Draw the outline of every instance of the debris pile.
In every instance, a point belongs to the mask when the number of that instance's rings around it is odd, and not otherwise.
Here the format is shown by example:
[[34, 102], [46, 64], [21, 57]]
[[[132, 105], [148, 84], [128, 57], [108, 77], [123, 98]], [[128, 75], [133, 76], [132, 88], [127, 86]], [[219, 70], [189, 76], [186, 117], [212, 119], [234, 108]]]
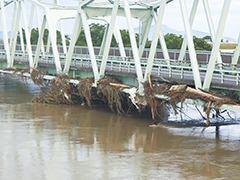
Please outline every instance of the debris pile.
[[70, 105], [81, 104], [81, 99], [78, 93], [77, 88], [67, 83], [65, 77], [57, 77], [57, 78], [53, 80], [50, 82], [50, 86], [44, 86], [40, 94], [36, 95], [32, 101], [34, 103], [39, 103], [58, 104], [65, 104]]
[[[239, 96], [233, 93], [227, 95], [208, 92], [201, 89], [197, 90], [186, 85], [176, 85], [153, 83], [151, 80], [150, 75], [148, 75], [149, 81], [143, 84], [144, 90], [144, 96], [140, 95], [136, 87], [125, 85], [120, 81], [111, 77], [104, 77], [96, 82], [98, 87], [93, 87], [94, 79], [89, 77], [80, 79], [78, 85], [70, 84], [71, 76], [59, 75], [51, 81], [44, 80], [44, 76], [49, 72], [42, 72], [34, 68], [33, 67], [31, 74], [31, 78], [34, 83], [42, 87], [42, 92], [34, 97], [32, 102], [37, 103], [62, 104], [75, 105], [80, 105], [85, 104], [91, 108], [99, 104], [106, 104], [113, 111], [119, 114], [126, 115], [132, 111], [136, 110], [140, 112], [140, 113], [146, 110], [151, 110], [153, 120], [155, 125], [159, 119], [162, 123], [165, 119], [160, 111], [164, 108], [170, 108], [174, 110], [175, 114], [178, 114], [181, 110], [182, 105], [179, 106], [179, 102], [181, 105], [186, 99], [199, 100], [205, 102], [205, 112], [207, 116], [206, 119], [202, 114], [202, 118], [206, 120], [206, 124], [210, 126], [210, 120], [209, 115], [211, 109], [215, 109], [216, 116], [221, 116], [219, 112], [219, 107], [224, 104], [240, 105]], [[25, 72], [29, 72], [29, 68], [27, 69], [4, 69], [6, 70], [23, 73]], [[129, 89], [129, 95], [122, 91], [123, 87]]]

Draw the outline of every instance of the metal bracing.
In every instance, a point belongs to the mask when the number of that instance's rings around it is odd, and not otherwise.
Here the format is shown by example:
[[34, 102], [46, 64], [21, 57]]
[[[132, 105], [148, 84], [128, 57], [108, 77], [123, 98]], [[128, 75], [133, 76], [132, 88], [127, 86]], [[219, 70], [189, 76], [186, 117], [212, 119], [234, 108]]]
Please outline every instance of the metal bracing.
[[81, 17], [80, 13], [77, 13], [75, 21], [75, 25], [73, 29], [72, 38], [71, 43], [70, 41], [69, 49], [67, 55], [65, 64], [64, 69], [64, 74], [68, 74], [70, 67], [71, 63], [74, 50], [75, 44], [81, 31], [82, 24], [81, 21]]
[[[93, 46], [91, 37], [90, 30], [89, 26], [87, 22], [87, 16], [84, 10], [84, 7], [81, 3], [79, 6], [78, 12], [80, 13], [83, 26], [85, 34], [88, 47], [89, 52], [91, 59], [92, 68], [94, 76], [95, 81], [97, 78], [98, 80], [99, 75], [98, 68], [96, 60], [96, 58]], [[95, 84], [96, 86], [96, 83]]]
[[24, 43], [23, 30], [20, 24], [19, 26], [19, 36], [21, 47], [21, 49], [23, 53], [24, 56], [25, 54], [25, 47]]
[[[124, 47], [123, 42], [120, 31], [118, 24], [117, 20], [116, 22], [115, 20], [115, 25], [114, 27], [113, 34], [118, 45], [121, 57], [124, 59], [126, 58], [126, 55]], [[105, 18], [103, 19], [99, 19], [105, 21], [106, 23], [105, 31], [103, 37], [100, 50], [99, 53], [100, 56], [102, 56], [105, 49], [107, 37], [108, 37], [109, 30], [109, 26], [110, 24], [109, 19], [105, 19]]]
[[106, 25], [105, 30], [102, 41], [99, 53], [100, 57], [101, 56], [103, 55], [104, 49], [106, 42], [108, 32], [109, 26], [109, 22], [106, 21]]
[[124, 47], [123, 42], [120, 31], [119, 27], [117, 22], [115, 22], [114, 35], [115, 38], [117, 42], [119, 48], [120, 54], [123, 59], [126, 59], [126, 55]]
[[[38, 25], [39, 33], [39, 38], [40, 36], [41, 31], [40, 33], [41, 26], [41, 23], [39, 13], [39, 9], [40, 8], [36, 7], [36, 14]], [[43, 52], [43, 56], [45, 53], [44, 46], [44, 42], [42, 41], [41, 45], [40, 43], [42, 54]], [[42, 17], [45, 18], [46, 18], [46, 16]], [[45, 19], [41, 20], [44, 21], [44, 20]]]
[[240, 43], [240, 33], [239, 35], [236, 48], [235, 49], [234, 55], [232, 60], [232, 64], [237, 65], [235, 64], [239, 64], [238, 63], [240, 52], [240, 45], [239, 47]]
[[[169, 62], [170, 59], [166, 44], [164, 37], [164, 36], [161, 29], [160, 28], [159, 34], [159, 38], [163, 53], [164, 58], [167, 60], [167, 63], [169, 66], [170, 69], [170, 60]], [[157, 22], [157, 16], [156, 12], [152, 12], [154, 13], [154, 18], [156, 24]]]
[[149, 74], [151, 74], [151, 72], [153, 64], [154, 58], [156, 51], [157, 44], [160, 30], [161, 30], [161, 27], [163, 18], [166, 5], [167, 1], [168, 0], [162, 0], [161, 3], [160, 7], [159, 12], [158, 18], [156, 22], [155, 32], [153, 38], [152, 44], [151, 45], [150, 52], [148, 60], [148, 62], [145, 72], [144, 81], [147, 81], [148, 75]]
[[3, 0], [0, 0], [0, 5], [1, 9], [0, 10], [1, 22], [3, 29], [2, 27], [3, 34], [4, 46], [6, 50], [7, 56], [8, 67], [10, 67], [11, 63], [10, 65], [10, 57], [9, 44], [8, 40], [7, 27], [6, 22], [5, 9], [4, 5]]
[[14, 2], [14, 8], [12, 18], [11, 32], [10, 41], [10, 50], [12, 47], [13, 40], [14, 30], [15, 22], [17, 10], [17, 4], [18, 3]]
[[48, 9], [45, 9], [46, 14], [47, 22], [49, 29], [49, 34], [52, 46], [52, 49], [54, 56], [55, 65], [56, 71], [59, 75], [60, 74], [62, 73], [62, 69], [60, 60], [59, 53], [57, 47], [57, 41], [56, 30], [56, 26], [57, 20], [52, 18], [54, 17], [54, 13]]
[[22, 10], [23, 20], [25, 29], [25, 33], [27, 48], [28, 55], [29, 61], [29, 66], [32, 67], [33, 67], [33, 59], [31, 46], [30, 37], [29, 26], [28, 28], [27, 17], [26, 12], [25, 5], [23, 1], [22, 0], [20, 4], [22, 8]]
[[200, 75], [197, 59], [195, 50], [193, 40], [191, 29], [190, 23], [188, 18], [186, 4], [185, 0], [179, 0], [184, 23], [186, 37], [187, 37], [189, 52], [191, 63], [192, 68], [193, 70], [193, 74], [195, 86], [196, 89], [201, 88], [202, 86]]
[[[0, 12], [2, 29], [4, 36], [4, 42], [7, 58], [8, 67], [14, 67], [14, 61], [16, 50], [17, 39], [19, 34], [22, 52], [27, 53], [30, 67], [38, 68], [39, 57], [45, 54], [52, 56], [53, 54], [56, 72], [59, 74], [63, 73], [68, 74], [70, 69], [73, 57], [75, 45], [83, 26], [87, 42], [88, 51], [91, 59], [91, 67], [96, 81], [105, 75], [106, 65], [109, 59], [110, 46], [113, 34], [117, 42], [121, 57], [125, 60], [126, 54], [117, 20], [119, 17], [125, 17], [129, 33], [132, 53], [137, 77], [140, 89], [143, 82], [147, 80], [147, 74], [152, 72], [152, 68], [155, 61], [156, 49], [158, 40], [160, 40], [165, 64], [167, 62], [168, 68], [172, 68], [171, 61], [161, 28], [163, 18], [167, 4], [177, 2], [172, 0], [143, 0], [139, 1], [117, 0], [106, 0], [101, 2], [93, 0], [84, 0], [79, 1], [79, 5], [74, 7], [72, 6], [61, 5], [60, 0], [53, 0], [44, 2], [41, 0], [20, 0], [8, 1], [0, 0]], [[203, 4], [211, 36], [214, 43], [208, 68], [204, 81], [203, 89], [209, 89], [211, 82], [216, 63], [218, 62], [220, 69], [222, 64], [219, 48], [231, 0], [225, 0], [217, 33], [214, 29], [208, 0], [203, 0]], [[191, 31], [195, 15], [197, 11], [199, 0], [194, 0], [190, 15], [188, 15], [185, 0], [179, 0], [185, 31], [185, 35], [179, 59], [182, 61], [186, 51], [186, 47], [188, 46], [194, 80], [196, 88], [202, 88], [199, 69]], [[103, 20], [108, 23], [98, 56], [95, 55], [92, 39], [89, 26], [89, 19]], [[62, 21], [65, 19], [75, 19], [72, 31], [70, 44], [67, 48]], [[32, 28], [35, 24], [35, 18], [39, 32], [39, 38], [33, 60], [30, 38]], [[148, 57], [142, 57], [153, 20], [155, 20], [155, 31]], [[8, 38], [6, 17], [5, 6], [10, 5], [11, 1], [14, 9], [12, 16], [11, 37]], [[139, 19], [142, 25], [142, 29], [138, 49], [133, 26], [133, 18]], [[58, 22], [59, 24], [62, 41], [63, 53], [67, 56], [61, 56], [61, 62], [58, 47], [56, 33]], [[240, 35], [237, 44], [232, 60], [232, 64], [237, 64], [240, 52]], [[46, 51], [44, 50], [43, 37], [45, 27], [49, 29], [49, 36]], [[141, 69], [146, 65], [139, 62], [146, 62], [144, 58], [148, 58], [146, 69]], [[31, 3], [30, 9], [25, 8], [25, 2]], [[22, 27], [25, 31], [25, 37], [22, 31]], [[100, 62], [102, 67], [99, 68]], [[63, 64], [65, 69], [62, 70]], [[119, 59], [119, 56], [114, 59]]]
[[141, 58], [143, 54], [145, 47], [146, 41], [147, 43], [148, 36], [152, 22], [153, 18], [154, 17], [150, 16], [147, 24], [144, 29], [143, 27], [142, 30], [142, 35], [140, 41], [141, 39], [139, 47], [139, 57]]
[[109, 53], [110, 47], [111, 42], [113, 34], [115, 24], [118, 10], [119, 0], [115, 0], [114, 2], [114, 6], [112, 10], [112, 13], [110, 23], [108, 30], [105, 46], [103, 54], [102, 61], [101, 65], [100, 72], [99, 76], [97, 80], [102, 79], [100, 78], [104, 77], [105, 72], [106, 68], [106, 65]]
[[209, 63], [207, 72], [205, 78], [204, 82], [203, 87], [205, 90], [209, 90], [213, 74], [214, 69], [216, 64], [216, 60], [219, 50], [222, 36], [224, 29], [225, 24], [226, 22], [227, 16], [229, 9], [231, 1], [232, 0], [225, 0], [222, 11], [221, 17], [220, 19], [218, 28], [215, 41], [214, 42], [212, 51]]
[[50, 34], [49, 33], [48, 38], [46, 50], [46, 54], [47, 52], [49, 55], [51, 46]]
[[[212, 17], [210, 11], [208, 0], [203, 0], [203, 2], [204, 6], [207, 19], [210, 32], [212, 39], [213, 42], [215, 42], [215, 36], [216, 38], [215, 33], [215, 29], [213, 25], [213, 22]], [[222, 63], [222, 59], [220, 53], [220, 51], [217, 56], [217, 60], [219, 64], [220, 63], [221, 64]]]
[[135, 65], [137, 76], [138, 81], [139, 85], [140, 93], [144, 93], [141, 91], [143, 91], [142, 84], [143, 80], [142, 67], [141, 69], [140, 59], [137, 46], [135, 35], [132, 23], [131, 14], [128, 1], [127, 0], [123, 0], [124, 5], [124, 9], [126, 17], [129, 30], [130, 39], [133, 53], [134, 61], [135, 61]]
[[21, 9], [20, 1], [18, 1], [17, 3], [16, 1], [17, 7], [16, 20], [14, 32], [13, 40], [11, 48], [11, 56], [10, 63], [9, 67], [13, 67], [15, 54], [16, 49], [17, 37], [18, 32], [20, 23]]
[[[75, 18], [76, 16], [76, 10], [62, 10], [45, 8], [45, 12], [48, 26], [49, 30], [49, 36], [50, 41], [48, 41], [47, 53], [48, 52], [49, 52], [50, 47], [50, 43], [51, 43], [55, 61], [56, 71], [59, 74], [63, 73], [62, 72], [61, 64], [59, 54], [57, 47], [57, 41], [56, 30], [57, 22], [62, 19], [65, 18]], [[65, 53], [67, 52], [66, 48], [66, 44], [65, 47]], [[64, 36], [63, 34], [62, 37]], [[65, 37], [64, 38], [65, 40]]]
[[[191, 28], [196, 14], [196, 13], [199, 2], [199, 0], [194, 0], [194, 1], [190, 15], [189, 21]], [[186, 52], [187, 46], [187, 36], [185, 33], [185, 36], [183, 40], [183, 42], [181, 48], [181, 49], [178, 60], [183, 60]]]
[[[62, 41], [63, 51], [66, 55], [67, 52], [66, 40], [65, 37], [64, 30], [62, 21], [61, 20], [59, 21], [60, 25], [60, 29]], [[55, 0], [54, 4], [55, 3], [57, 5], [59, 5], [59, 3], [60, 5], [59, 0]]]
[[34, 63], [34, 67], [37, 68], [38, 66], [39, 59], [40, 53], [41, 47], [42, 49], [43, 40], [44, 30], [46, 26], [46, 16], [44, 16], [43, 19], [41, 27], [39, 33], [39, 37], [36, 51], [35, 56]]

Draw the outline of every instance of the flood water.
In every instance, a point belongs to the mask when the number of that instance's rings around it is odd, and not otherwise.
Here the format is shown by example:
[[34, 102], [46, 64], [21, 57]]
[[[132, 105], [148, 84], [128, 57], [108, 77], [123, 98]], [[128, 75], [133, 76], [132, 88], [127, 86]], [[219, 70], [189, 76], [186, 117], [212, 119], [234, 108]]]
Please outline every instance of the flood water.
[[181, 179], [240, 179], [240, 126], [236, 125], [221, 127], [219, 137], [216, 136], [214, 127], [209, 127], [202, 132], [203, 128], [150, 128], [151, 120], [145, 117], [125, 117], [114, 114], [105, 109], [90, 109], [82, 107], [50, 105], [44, 104], [33, 104], [29, 102], [39, 90], [37, 87], [31, 84], [24, 84], [16, 80], [0, 77], [0, 180], [58, 180], [62, 179], [67, 180], [128, 180]]

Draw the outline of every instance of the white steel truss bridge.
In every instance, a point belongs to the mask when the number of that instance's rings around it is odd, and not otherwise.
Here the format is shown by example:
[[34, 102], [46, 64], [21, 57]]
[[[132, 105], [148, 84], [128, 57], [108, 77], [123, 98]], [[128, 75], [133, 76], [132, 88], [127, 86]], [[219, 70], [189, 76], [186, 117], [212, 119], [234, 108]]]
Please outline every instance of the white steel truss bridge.
[[[224, 83], [224, 77], [228, 77], [237, 87], [239, 83], [240, 70], [238, 67], [240, 48], [240, 35], [238, 39], [236, 48], [230, 56], [227, 66], [223, 59], [225, 55], [220, 53], [220, 46], [227, 20], [227, 17], [231, 14], [230, 7], [233, 3], [240, 4], [235, 0], [223, 0], [223, 5], [219, 14], [218, 27], [214, 29], [214, 24], [209, 4], [210, 0], [192, 0], [190, 9], [188, 6], [189, 0], [96, 0], [7, 0], [0, 0], [0, 20], [1, 30], [3, 34], [3, 45], [1, 48], [1, 56], [6, 62], [6, 67], [10, 68], [14, 67], [17, 61], [24, 57], [30, 67], [38, 68], [41, 61], [50, 59], [54, 67], [57, 74], [68, 74], [73, 63], [86, 63], [92, 71], [95, 81], [104, 77], [107, 69], [111, 70], [124, 68], [128, 71], [135, 72], [139, 86], [147, 80], [148, 74], [162, 75], [161, 72], [165, 71], [170, 77], [174, 71], [179, 72], [178, 78], [183, 78], [186, 74], [192, 77], [195, 87], [209, 90], [215, 76], [222, 83]], [[182, 46], [177, 56], [171, 57], [172, 50], [168, 50], [162, 30], [163, 19], [165, 18], [166, 8], [173, 3], [177, 3], [181, 11], [174, 16], [181, 16], [185, 34]], [[199, 53], [195, 50], [192, 31], [193, 24], [199, 8], [199, 3], [202, 3], [205, 17], [202, 21], [206, 21], [213, 43], [212, 51], [207, 53], [204, 65], [201, 65], [199, 59]], [[89, 24], [92, 19], [106, 23], [106, 30], [101, 45], [97, 51], [92, 42], [93, 38], [90, 32]], [[75, 52], [76, 48], [75, 45], [82, 28], [85, 34], [87, 45], [87, 55], [85, 56]], [[120, 23], [124, 23], [127, 27], [131, 44], [129, 56], [128, 49], [124, 47], [122, 38], [120, 32]], [[38, 44], [34, 47], [31, 43], [31, 29], [36, 26], [39, 30]], [[138, 19], [141, 28], [139, 46], [137, 45], [134, 28], [134, 19]], [[70, 27], [64, 26], [65, 21], [71, 21], [72, 25], [70, 34], [71, 40], [69, 45], [66, 44], [65, 37], [65, 30]], [[155, 27], [150, 48], [146, 50], [145, 46], [147, 41], [152, 23]], [[110, 46], [113, 35], [118, 43], [118, 55], [111, 54], [112, 49]], [[48, 44], [44, 46], [43, 41], [44, 31], [47, 27], [49, 31]], [[60, 49], [58, 44], [56, 30], [60, 30], [62, 39], [62, 45]], [[159, 60], [157, 56], [158, 51], [157, 46], [158, 41], [160, 42], [162, 56]], [[22, 29], [25, 29], [25, 37], [23, 37]], [[19, 36], [20, 45], [16, 43]], [[235, 18], [230, 20], [238, 23]], [[190, 58], [186, 62], [186, 56]]]

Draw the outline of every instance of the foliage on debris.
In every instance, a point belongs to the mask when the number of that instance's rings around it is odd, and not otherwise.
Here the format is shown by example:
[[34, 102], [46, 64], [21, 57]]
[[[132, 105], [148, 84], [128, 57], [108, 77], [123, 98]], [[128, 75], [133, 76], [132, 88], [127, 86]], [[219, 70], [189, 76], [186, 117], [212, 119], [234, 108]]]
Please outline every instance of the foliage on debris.
[[112, 111], [117, 111], [117, 113], [121, 114], [125, 114], [125, 111], [122, 104], [124, 100], [127, 100], [125, 93], [124, 93], [120, 91], [120, 87], [116, 87], [108, 85], [107, 83], [109, 82], [118, 84], [122, 84], [122, 82], [114, 78], [110, 77], [105, 77], [101, 79], [100, 82], [106, 82], [106, 84], [99, 84], [97, 87], [97, 95], [101, 98], [103, 102], [107, 103], [109, 107]]
[[[96, 88], [93, 86], [94, 78], [84, 78], [79, 80], [79, 84], [77, 85], [69, 84], [71, 77], [67, 75], [59, 75], [51, 81], [47, 80], [44, 80], [44, 75], [48, 75], [47, 71], [42, 72], [34, 68], [31, 70], [31, 78], [34, 83], [42, 87], [42, 92], [34, 97], [32, 102], [39, 103], [59, 104], [78, 105], [87, 104], [88, 107], [92, 108], [96, 102], [101, 102], [108, 105], [111, 110], [120, 114], [128, 114], [135, 104], [133, 104], [129, 99], [128, 94], [122, 92], [121, 89], [127, 87], [120, 80], [110, 77], [105, 77], [96, 82], [98, 83]], [[174, 110], [175, 114], [182, 112], [179, 103], [183, 103], [186, 99], [199, 100], [205, 102], [207, 118], [207, 124], [210, 123], [209, 119], [210, 109], [215, 109], [216, 115], [218, 117], [219, 107], [224, 104], [239, 105], [240, 103], [239, 96], [233, 92], [227, 94], [217, 93], [213, 93], [202, 90], [197, 90], [186, 85], [174, 85], [181, 88], [174, 89], [171, 85], [166, 83], [162, 84], [156, 82], [152, 84], [151, 80], [147, 83], [143, 83], [144, 91], [144, 97], [137, 94], [136, 99], [138, 111], [141, 113], [145, 110], [150, 108], [154, 115], [156, 114], [162, 121], [165, 119], [160, 112], [160, 109], [166, 108], [170, 108]], [[20, 69], [6, 68], [5, 71], [12, 71], [23, 78], [23, 73], [30, 73], [30, 68]], [[193, 92], [197, 91], [197, 93]]]
[[81, 79], [79, 82], [78, 86], [78, 90], [80, 97], [81, 97], [86, 100], [87, 104], [91, 109], [92, 107], [92, 100], [93, 88], [94, 78], [92, 78], [86, 77], [88, 78]]
[[60, 76], [55, 79], [51, 81], [49, 86], [46, 86], [42, 88], [42, 92], [40, 94], [36, 95], [32, 101], [32, 102], [37, 103], [60, 104], [65, 104], [72, 105], [81, 104], [81, 99], [79, 95], [78, 96], [77, 87], [76, 89], [73, 85], [69, 84], [65, 77], [62, 77]]

